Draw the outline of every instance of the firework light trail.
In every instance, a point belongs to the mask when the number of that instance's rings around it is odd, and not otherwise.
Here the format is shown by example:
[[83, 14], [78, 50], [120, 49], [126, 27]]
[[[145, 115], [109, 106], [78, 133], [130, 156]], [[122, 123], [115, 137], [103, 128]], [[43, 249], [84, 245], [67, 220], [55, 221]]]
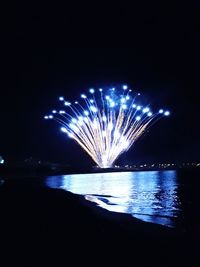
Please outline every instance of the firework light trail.
[[72, 103], [68, 101], [63, 97], [59, 97], [59, 99], [65, 108], [61, 110], [52, 110], [51, 114], [43, 118], [48, 119], [54, 119], [62, 126], [61, 131], [67, 134], [71, 138], [75, 140], [90, 156], [100, 168], [108, 168], [112, 167], [117, 158], [123, 153], [128, 150], [145, 131], [160, 118], [163, 116], [169, 116], [171, 112], [161, 109], [155, 113], [152, 112], [149, 106], [144, 107], [137, 104], [137, 97], [141, 94], [133, 94], [131, 89], [129, 89], [127, 85], [122, 85], [120, 89], [121, 93], [117, 93], [117, 88], [111, 88], [105, 91], [101, 88], [96, 90], [92, 89], [89, 89], [88, 94], [81, 94], [80, 103], [76, 101]]

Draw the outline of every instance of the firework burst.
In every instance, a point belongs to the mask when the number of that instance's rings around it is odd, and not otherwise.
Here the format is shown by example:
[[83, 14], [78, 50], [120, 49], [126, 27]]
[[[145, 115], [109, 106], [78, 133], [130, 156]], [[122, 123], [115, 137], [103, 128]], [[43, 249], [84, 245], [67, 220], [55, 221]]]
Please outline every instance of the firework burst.
[[63, 104], [63, 109], [58, 111], [56, 110], [52, 110], [51, 114], [44, 117], [46, 119], [53, 119], [61, 125], [61, 131], [67, 134], [71, 138], [75, 140], [90, 156], [100, 168], [108, 168], [112, 167], [117, 158], [123, 153], [128, 150], [145, 131], [160, 118], [163, 116], [169, 116], [171, 112], [161, 109], [155, 113], [152, 112], [149, 106], [142, 106], [137, 104], [137, 99], [140, 94], [133, 94], [131, 88], [130, 90], [126, 84], [120, 87], [122, 93], [117, 93], [117, 88], [113, 88], [106, 90], [106, 94], [102, 88], [95, 90], [90, 88], [88, 94], [81, 94], [80, 101], [70, 102], [63, 97], [59, 97], [59, 101]]

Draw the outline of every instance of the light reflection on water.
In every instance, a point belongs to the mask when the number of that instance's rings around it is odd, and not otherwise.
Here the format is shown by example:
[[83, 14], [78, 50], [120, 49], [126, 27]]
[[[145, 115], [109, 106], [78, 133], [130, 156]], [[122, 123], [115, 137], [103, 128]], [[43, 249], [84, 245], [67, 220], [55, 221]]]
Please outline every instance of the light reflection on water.
[[47, 178], [46, 183], [50, 188], [60, 188], [77, 194], [86, 195], [86, 199], [95, 202], [101, 207], [111, 211], [127, 213], [132, 214], [133, 216], [145, 221], [161, 224], [172, 227], [174, 226], [173, 220], [178, 214], [180, 210], [180, 202], [177, 193], [177, 178], [176, 171], [151, 171], [147, 172], [122, 172], [104, 173], [80, 174], [57, 176], [52, 176]]

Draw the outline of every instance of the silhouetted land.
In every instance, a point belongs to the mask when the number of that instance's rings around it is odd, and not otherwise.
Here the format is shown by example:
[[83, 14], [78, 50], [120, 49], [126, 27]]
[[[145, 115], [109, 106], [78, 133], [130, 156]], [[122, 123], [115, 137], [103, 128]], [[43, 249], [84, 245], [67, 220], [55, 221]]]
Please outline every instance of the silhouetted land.
[[30, 177], [54, 175], [76, 174], [86, 173], [94, 173], [115, 172], [120, 172], [141, 171], [152, 171], [173, 170], [175, 169], [181, 171], [181, 170], [188, 171], [192, 170], [193, 171], [200, 172], [200, 168], [198, 167], [192, 167], [176, 168], [172, 167], [166, 168], [165, 169], [154, 167], [156, 168], [148, 168], [150, 167], [144, 168], [126, 168], [122, 167], [118, 168], [109, 168], [105, 169], [88, 167], [81, 168], [77, 166], [78, 167], [71, 167], [63, 165], [64, 166], [57, 164], [56, 166], [53, 164], [45, 165], [41, 165], [39, 164], [34, 166], [23, 164], [19, 165], [15, 164], [17, 165], [0, 165], [0, 175], [5, 175], [8, 177], [18, 176], [21, 177]]
[[102, 209], [87, 201], [84, 198], [62, 190], [50, 189], [44, 187], [42, 178], [36, 179], [34, 177], [25, 179], [4, 179], [0, 186], [0, 192], [1, 214], [0, 222], [1, 238], [0, 237], [1, 249], [0, 266], [47, 266], [51, 265], [56, 266], [98, 266], [101, 265], [107, 266], [150, 266], [193, 266], [196, 259], [198, 260], [197, 253], [199, 248], [195, 243], [200, 241], [200, 229], [193, 229], [193, 232], [187, 233], [178, 232], [172, 229], [161, 226], [143, 222], [128, 215], [110, 212]]

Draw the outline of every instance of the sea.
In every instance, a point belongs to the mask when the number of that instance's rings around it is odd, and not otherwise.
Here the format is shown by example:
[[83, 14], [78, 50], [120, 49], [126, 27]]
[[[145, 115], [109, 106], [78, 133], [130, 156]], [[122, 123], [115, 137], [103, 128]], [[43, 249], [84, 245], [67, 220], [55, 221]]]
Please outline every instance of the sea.
[[50, 176], [45, 179], [45, 185], [51, 188], [59, 188], [77, 194], [84, 196], [89, 201], [91, 201], [102, 208], [111, 211], [129, 214], [143, 221], [163, 225], [167, 227], [178, 228], [185, 231], [200, 224], [200, 199], [199, 195], [200, 177], [200, 172], [191, 170], [165, 170], [163, 171], [149, 171], [97, 173], [81, 174]]

